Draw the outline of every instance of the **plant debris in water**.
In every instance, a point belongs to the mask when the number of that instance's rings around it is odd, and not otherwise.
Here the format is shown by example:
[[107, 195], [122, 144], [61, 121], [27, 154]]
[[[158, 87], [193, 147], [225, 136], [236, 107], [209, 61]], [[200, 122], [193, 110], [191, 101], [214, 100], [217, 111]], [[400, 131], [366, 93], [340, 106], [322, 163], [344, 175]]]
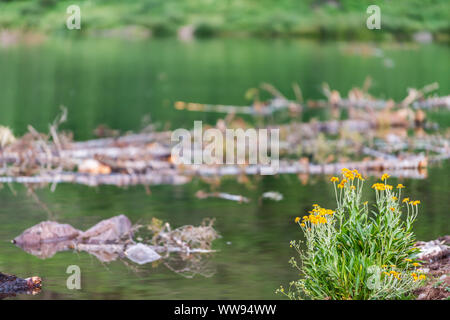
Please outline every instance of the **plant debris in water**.
[[[174, 271], [178, 270], [171, 266], [170, 261], [174, 259], [172, 253], [181, 257], [185, 260], [196, 255], [213, 253], [212, 242], [220, 236], [213, 227], [213, 220], [205, 219], [199, 227], [188, 225], [173, 229], [168, 222], [164, 223], [156, 218], [152, 218], [152, 222], [149, 226], [137, 225], [133, 226], [128, 218], [124, 215], [119, 215], [99, 222], [94, 226], [83, 232], [66, 224], [62, 224], [52, 221], [46, 221], [29, 228], [16, 238], [12, 242], [29, 253], [43, 259], [49, 258], [58, 252], [71, 250], [84, 251], [96, 256], [101, 262], [108, 262], [126, 258], [140, 265], [146, 264], [160, 260], [164, 260], [164, 264]], [[202, 274], [201, 269], [193, 264], [192, 269], [197, 268], [198, 273]], [[182, 272], [188, 271], [186, 266]], [[195, 257], [190, 260], [195, 262]], [[143, 228], [145, 232], [140, 232]]]
[[262, 199], [269, 199], [277, 202], [282, 200], [283, 199], [283, 195], [281, 193], [274, 191], [270, 191], [262, 194]]
[[241, 203], [249, 203], [250, 201], [248, 198], [241, 195], [237, 195], [221, 192], [217, 192], [207, 193], [203, 190], [199, 190], [198, 192], [197, 190], [196, 196], [198, 199], [217, 198], [233, 201]]
[[[425, 178], [427, 164], [450, 158], [448, 133], [437, 133], [437, 126], [426, 119], [425, 109], [450, 108], [450, 96], [438, 97], [429, 94], [438, 88], [438, 84], [432, 84], [420, 89], [410, 89], [401, 102], [374, 98], [368, 91], [371, 81], [367, 79], [362, 88], [355, 87], [348, 92], [347, 97], [326, 85], [321, 88], [326, 99], [304, 101], [299, 85], [294, 86], [295, 100], [289, 100], [273, 86], [264, 83], [260, 88], [273, 96], [264, 102], [259, 99], [259, 89], [251, 89], [249, 95], [255, 100], [251, 106], [219, 106], [176, 102], [175, 108], [206, 112], [221, 112], [227, 114], [225, 118], [218, 121], [215, 127], [223, 132], [228, 128], [254, 128], [243, 120], [234, 116], [239, 113], [251, 114], [262, 121], [258, 128], [268, 128], [276, 127], [280, 129], [280, 163], [278, 173], [317, 174], [335, 174], [345, 167], [352, 167], [365, 174], [379, 175], [386, 170], [393, 176]], [[117, 131], [100, 126], [96, 132], [101, 138], [85, 141], [73, 141], [73, 133], [58, 130], [67, 118], [67, 110], [63, 109], [61, 114], [50, 126], [49, 133], [39, 133], [30, 125], [26, 134], [17, 138], [9, 128], [0, 126], [0, 183], [52, 184], [52, 191], [57, 183], [76, 183], [94, 186], [102, 184], [125, 185], [183, 184], [189, 182], [193, 176], [205, 177], [231, 175], [237, 176], [257, 174], [266, 167], [259, 165], [233, 165], [213, 166], [204, 164], [196, 166], [176, 165], [171, 156], [171, 131], [155, 131], [151, 125], [140, 133], [120, 135]], [[303, 121], [303, 114], [307, 111], [312, 113], [315, 109], [324, 111], [329, 119], [325, 121], [318, 121], [313, 118], [308, 122]], [[288, 119], [281, 124], [274, 124], [274, 112]], [[223, 198], [234, 200], [232, 196], [218, 194]], [[414, 136], [410, 136], [411, 129], [415, 131]]]

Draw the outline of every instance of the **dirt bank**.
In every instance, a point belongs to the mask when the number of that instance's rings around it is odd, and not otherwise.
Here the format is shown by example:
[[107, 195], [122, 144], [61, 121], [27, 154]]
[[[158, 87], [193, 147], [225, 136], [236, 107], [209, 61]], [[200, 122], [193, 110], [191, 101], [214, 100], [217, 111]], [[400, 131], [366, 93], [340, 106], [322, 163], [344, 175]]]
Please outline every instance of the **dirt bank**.
[[425, 286], [414, 291], [417, 300], [445, 300], [450, 299], [450, 235], [445, 236], [429, 242], [417, 242], [416, 246], [422, 250], [418, 257], [423, 261], [422, 270], [426, 273], [429, 280]]

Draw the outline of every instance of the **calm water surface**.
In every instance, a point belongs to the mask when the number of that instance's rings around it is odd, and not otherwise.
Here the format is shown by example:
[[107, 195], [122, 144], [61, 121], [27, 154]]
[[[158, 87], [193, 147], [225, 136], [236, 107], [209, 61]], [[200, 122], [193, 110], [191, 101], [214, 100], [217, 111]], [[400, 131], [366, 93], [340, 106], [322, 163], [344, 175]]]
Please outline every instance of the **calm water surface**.
[[[286, 284], [297, 277], [297, 273], [288, 266], [288, 259], [295, 253], [289, 247], [289, 240], [302, 238], [292, 219], [307, 212], [313, 202], [333, 208], [333, 191], [325, 177], [314, 177], [302, 182], [295, 174], [276, 177], [254, 177], [244, 184], [227, 177], [221, 182], [220, 191], [245, 195], [253, 200], [248, 205], [217, 199], [197, 200], [195, 191], [210, 188], [204, 181], [196, 180], [184, 186], [153, 186], [151, 195], [147, 195], [143, 186], [120, 189], [113, 187], [90, 188], [76, 185], [59, 185], [53, 193], [46, 187], [36, 192], [53, 216], [28, 196], [23, 186], [4, 186], [0, 191], [0, 270], [22, 276], [39, 275], [44, 279], [44, 291], [36, 296], [19, 296], [20, 299], [64, 298], [97, 299], [275, 299], [274, 290], [281, 284]], [[95, 127], [101, 123], [123, 130], [140, 130], [142, 117], [148, 114], [154, 123], [172, 128], [183, 127], [191, 128], [195, 119], [214, 124], [219, 115], [174, 111], [173, 101], [181, 100], [198, 102], [245, 105], [245, 90], [268, 81], [293, 98], [291, 84], [298, 81], [306, 98], [319, 98], [322, 81], [345, 93], [354, 85], [360, 85], [368, 74], [374, 79], [371, 92], [382, 97], [403, 98], [408, 87], [421, 87], [436, 80], [440, 85], [439, 94], [450, 93], [449, 68], [449, 48], [442, 45], [378, 44], [376, 51], [368, 44], [322, 43], [300, 41], [244, 40], [217, 40], [182, 43], [175, 40], [154, 40], [143, 42], [130, 42], [114, 40], [67, 40], [55, 39], [41, 45], [0, 48], [0, 124], [10, 126], [19, 136], [29, 124], [45, 132], [62, 104], [69, 108], [69, 119], [63, 128], [74, 132], [76, 139], [90, 138]], [[215, 218], [217, 231], [223, 236], [213, 244], [220, 251], [198, 263], [199, 274], [190, 280], [174, 272], [163, 264], [138, 267], [117, 261], [105, 264], [86, 253], [61, 252], [49, 259], [40, 260], [8, 242], [27, 228], [44, 220], [53, 219], [84, 230], [102, 219], [124, 213], [135, 223], [149, 222], [153, 216], [166, 221], [175, 227], [187, 224], [197, 225], [206, 217]], [[412, 197], [423, 202], [415, 230], [418, 238], [428, 240], [449, 233], [449, 182], [450, 166], [448, 162], [428, 169], [428, 178], [424, 180], [401, 180]], [[69, 291], [66, 287], [66, 267], [73, 264], [80, 266], [82, 273], [82, 290]], [[262, 192], [277, 190], [285, 196], [281, 202], [257, 201]], [[448, 112], [431, 115], [444, 130], [450, 124]], [[366, 199], [373, 199], [373, 194], [367, 190]]]

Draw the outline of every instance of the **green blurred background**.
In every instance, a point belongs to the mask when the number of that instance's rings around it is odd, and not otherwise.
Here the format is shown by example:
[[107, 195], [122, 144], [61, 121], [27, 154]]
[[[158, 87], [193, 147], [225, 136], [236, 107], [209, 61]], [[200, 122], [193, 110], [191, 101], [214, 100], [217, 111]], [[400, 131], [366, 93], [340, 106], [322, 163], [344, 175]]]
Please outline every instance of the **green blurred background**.
[[[450, 12], [447, 0], [385, 0], [381, 1], [363, 0], [193, 0], [186, 1], [172, 0], [80, 0], [76, 1], [60, 0], [0, 0], [0, 27], [13, 28], [20, 28], [28, 30], [67, 34], [65, 23], [67, 15], [63, 15], [70, 4], [80, 5], [83, 20], [82, 33], [88, 33], [97, 30], [110, 30], [133, 26], [141, 30], [150, 30], [154, 36], [166, 36], [175, 34], [180, 27], [190, 25], [194, 27], [196, 35], [206, 37], [221, 35], [294, 36], [347, 39], [352, 38], [408, 38], [414, 32], [427, 30], [439, 37], [448, 40], [449, 22]], [[373, 32], [364, 27], [368, 15], [366, 11], [368, 6], [374, 4], [380, 7], [382, 15], [382, 32]]]

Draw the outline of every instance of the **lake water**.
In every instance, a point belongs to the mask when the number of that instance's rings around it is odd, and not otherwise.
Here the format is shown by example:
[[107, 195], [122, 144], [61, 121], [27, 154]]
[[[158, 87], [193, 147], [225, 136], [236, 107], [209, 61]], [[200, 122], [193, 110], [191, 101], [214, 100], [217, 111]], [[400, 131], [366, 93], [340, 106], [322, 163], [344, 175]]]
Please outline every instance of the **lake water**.
[[[21, 185], [5, 186], [0, 190], [0, 271], [24, 276], [39, 275], [44, 279], [44, 289], [39, 295], [17, 297], [21, 299], [65, 298], [92, 299], [278, 299], [273, 290], [298, 277], [297, 272], [287, 264], [294, 252], [289, 246], [289, 240], [301, 238], [301, 232], [292, 220], [308, 211], [312, 203], [318, 203], [325, 207], [334, 207], [332, 188], [325, 177], [315, 176], [303, 182], [295, 175], [252, 177], [247, 183], [239, 183], [233, 178], [223, 178], [219, 191], [243, 195], [253, 200], [246, 205], [218, 199], [199, 200], [194, 196], [197, 190], [210, 188], [206, 182], [199, 180], [180, 186], [153, 186], [149, 196], [143, 187], [117, 188], [108, 186], [95, 188], [76, 185], [59, 185], [53, 193], [46, 187], [35, 191], [52, 214], [34, 201]], [[181, 127], [192, 128], [194, 119], [213, 124], [220, 115], [195, 113], [174, 110], [173, 103], [178, 100], [197, 102], [246, 105], [245, 91], [267, 81], [293, 99], [291, 84], [298, 81], [306, 98], [321, 98], [320, 88], [323, 81], [345, 94], [353, 85], [361, 85], [368, 74], [373, 78], [372, 93], [381, 97], [403, 99], [408, 87], [421, 87], [435, 81], [440, 84], [439, 95], [450, 93], [450, 63], [448, 46], [435, 44], [423, 46], [408, 44], [370, 44], [276, 40], [226, 39], [185, 43], [171, 39], [142, 41], [138, 42], [106, 39], [61, 40], [54, 39], [37, 46], [19, 45], [0, 49], [0, 124], [10, 126], [16, 135], [24, 134], [29, 123], [41, 131], [45, 131], [58, 113], [60, 104], [68, 107], [69, 118], [62, 128], [73, 131], [76, 139], [91, 139], [93, 129], [102, 123], [123, 131], [140, 129], [145, 114], [161, 127], [174, 128]], [[137, 267], [120, 261], [103, 264], [87, 253], [60, 252], [45, 261], [26, 253], [8, 242], [27, 228], [49, 218], [84, 230], [99, 221], [123, 213], [135, 223], [145, 223], [155, 217], [168, 222], [175, 227], [187, 224], [198, 225], [204, 217], [216, 218], [215, 226], [222, 237], [214, 242], [216, 253], [197, 263], [200, 273], [193, 278], [186, 278], [162, 264]], [[408, 194], [422, 201], [421, 210], [415, 229], [418, 239], [429, 240], [449, 233], [450, 164], [446, 162], [428, 168], [428, 178], [424, 180], [403, 179]], [[82, 290], [66, 289], [66, 267], [77, 264], [82, 270]], [[279, 202], [257, 200], [264, 191], [280, 191], [285, 197]], [[448, 112], [431, 115], [443, 129], [448, 128], [450, 119]], [[367, 189], [366, 199], [373, 200], [374, 194]]]

